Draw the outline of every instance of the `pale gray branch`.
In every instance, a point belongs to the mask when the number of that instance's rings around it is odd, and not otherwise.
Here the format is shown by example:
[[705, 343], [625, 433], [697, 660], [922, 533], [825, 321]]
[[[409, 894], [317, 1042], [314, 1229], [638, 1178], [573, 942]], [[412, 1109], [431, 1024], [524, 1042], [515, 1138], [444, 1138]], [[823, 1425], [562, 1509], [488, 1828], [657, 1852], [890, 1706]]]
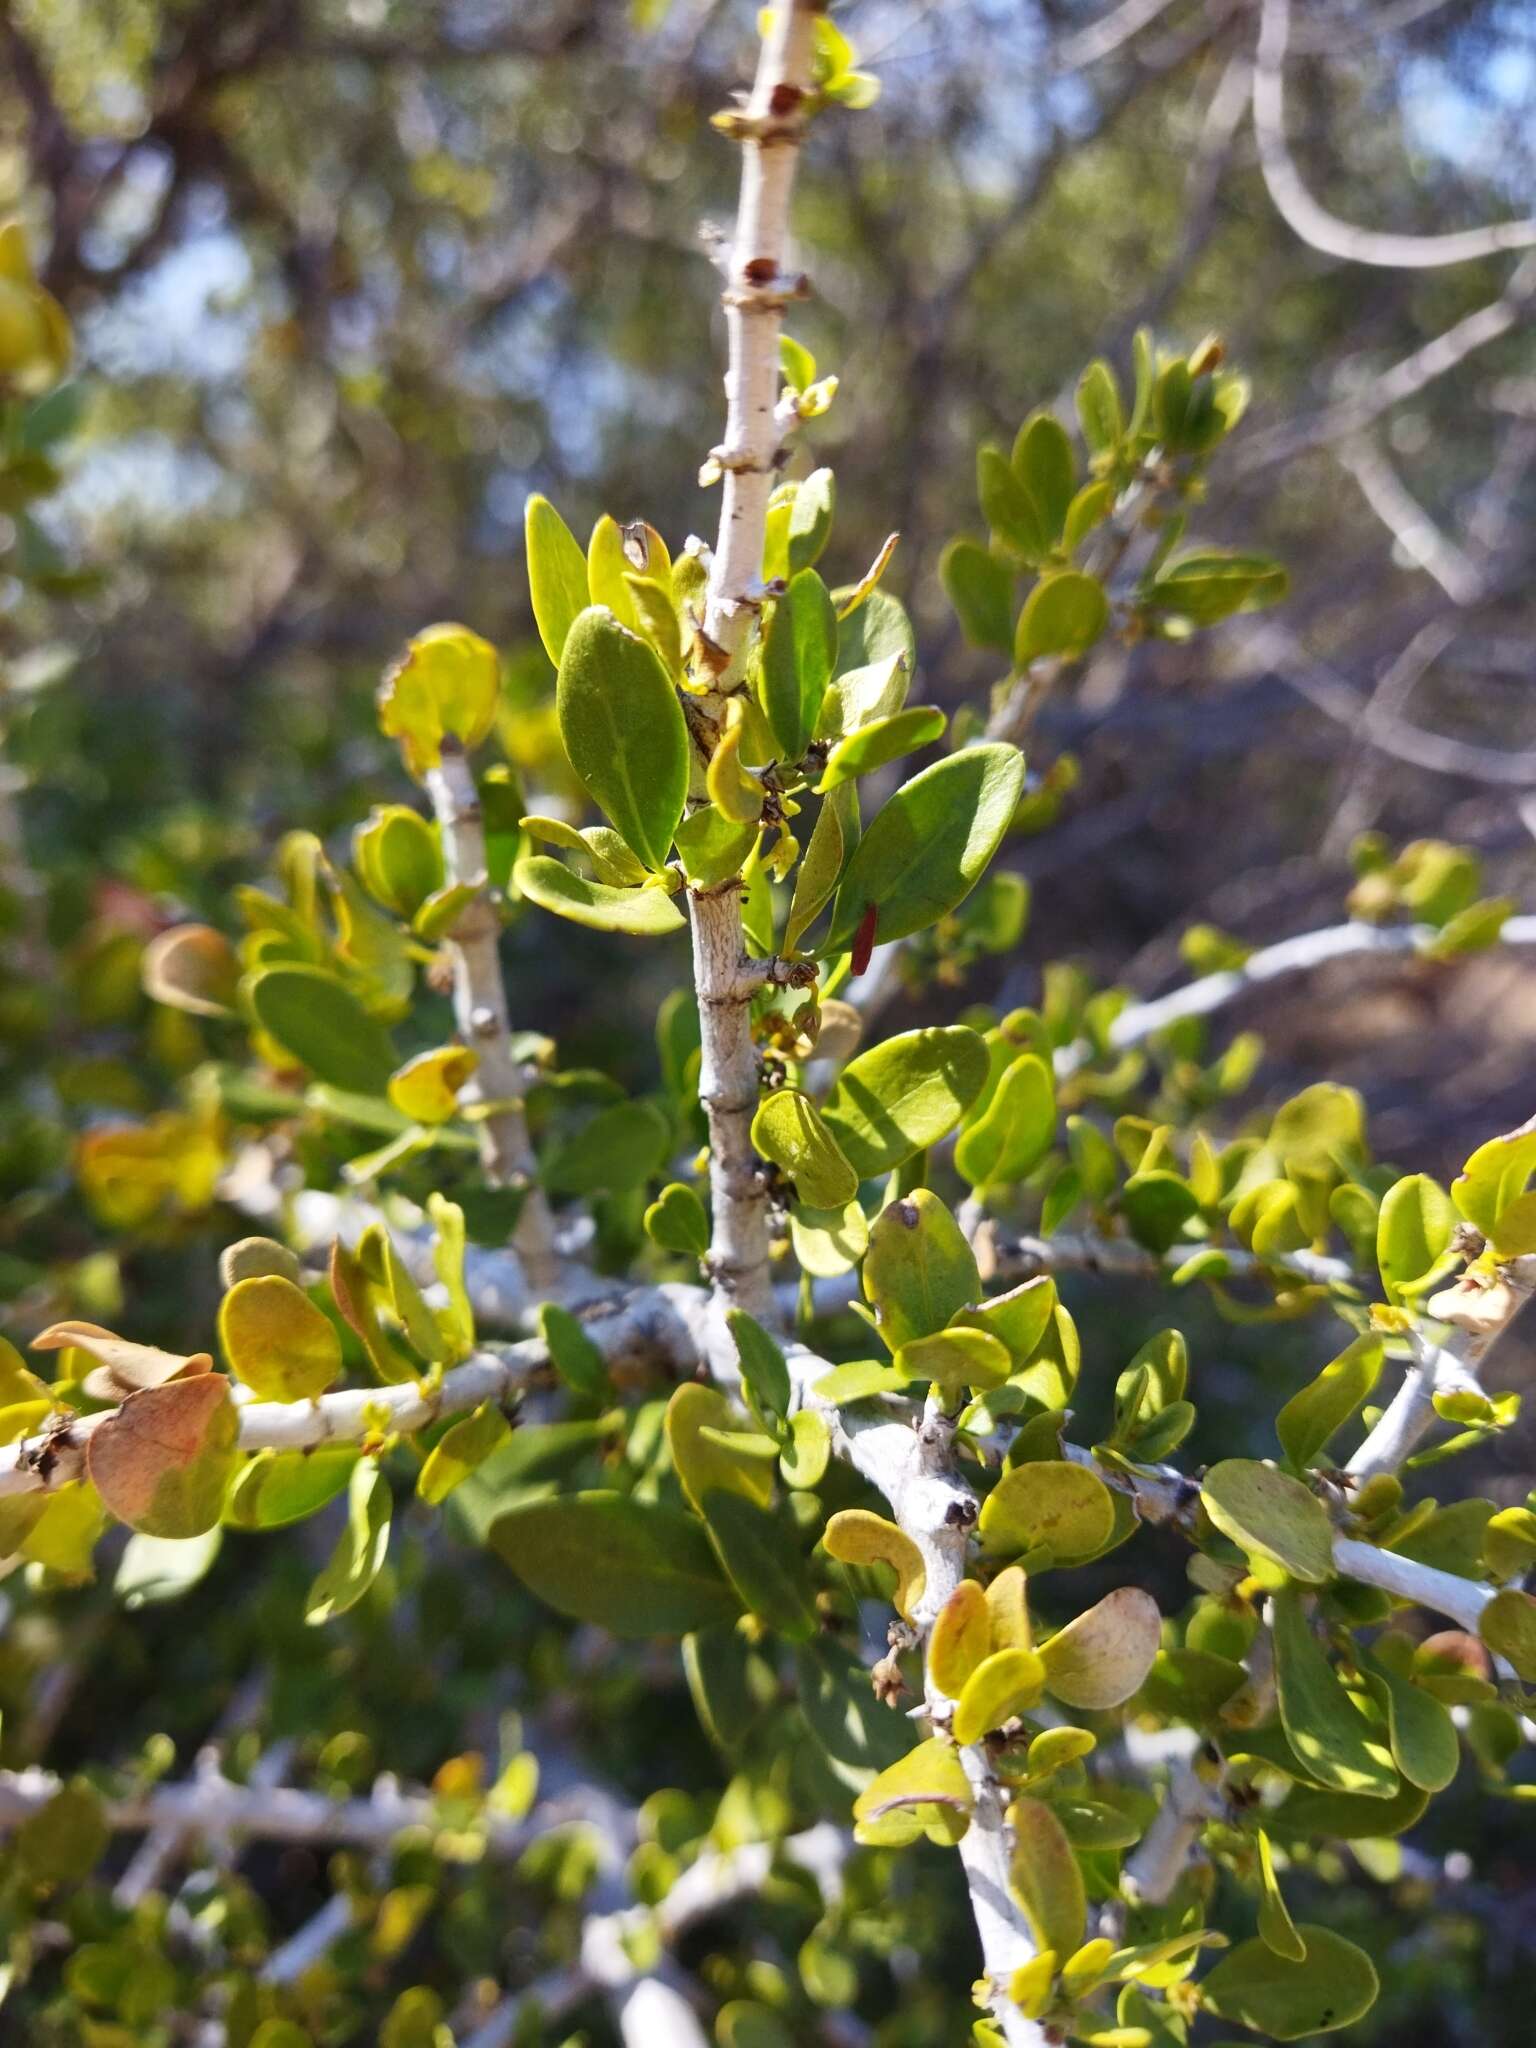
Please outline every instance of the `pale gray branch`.
[[1263, 0], [1253, 90], [1254, 121], [1262, 172], [1277, 211], [1302, 241], [1326, 254], [1362, 264], [1397, 269], [1432, 268], [1536, 246], [1536, 220], [1507, 221], [1469, 230], [1431, 235], [1410, 235], [1372, 231], [1347, 224], [1321, 206], [1308, 191], [1292, 158], [1285, 134], [1283, 73], [1290, 31], [1290, 0]]
[[491, 1186], [527, 1189], [512, 1239], [535, 1291], [551, 1290], [558, 1277], [552, 1218], [541, 1187], [521, 1103], [529, 1078], [512, 1054], [510, 1017], [499, 952], [499, 919], [488, 887], [484, 825], [473, 773], [464, 752], [445, 739], [440, 766], [427, 772], [427, 785], [440, 830], [448, 883], [472, 886], [477, 893], [460, 914], [450, 938], [454, 972], [454, 1011], [459, 1037], [478, 1057], [477, 1071], [460, 1091], [460, 1101], [477, 1112], [482, 1161]]

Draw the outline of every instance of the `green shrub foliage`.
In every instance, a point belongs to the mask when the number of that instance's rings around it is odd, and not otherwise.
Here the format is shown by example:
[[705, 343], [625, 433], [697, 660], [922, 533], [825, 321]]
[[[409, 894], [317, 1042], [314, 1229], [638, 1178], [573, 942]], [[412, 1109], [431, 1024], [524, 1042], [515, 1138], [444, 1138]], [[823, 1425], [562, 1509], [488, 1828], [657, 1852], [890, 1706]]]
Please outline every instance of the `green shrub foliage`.
[[[600, 1630], [686, 1674], [711, 1791], [652, 1788], [627, 1874], [633, 1963], [648, 1969], [675, 1888], [709, 1854], [765, 1843], [763, 1953], [714, 1985], [721, 2043], [804, 2039], [807, 2013], [857, 2002], [861, 1972], [898, 1945], [938, 1963], [938, 1893], [998, 1875], [1008, 1943], [978, 1959], [974, 2040], [1178, 2048], [1202, 2016], [1276, 2042], [1352, 2025], [1378, 1992], [1369, 1955], [1325, 1920], [1346, 1843], [1377, 1866], [1464, 1764], [1497, 1793], [1536, 1682], [1536, 1505], [1436, 1504], [1423, 1477], [1512, 1421], [1516, 1398], [1483, 1389], [1479, 1365], [1528, 1292], [1536, 1249], [1536, 1135], [1491, 1137], [1449, 1189], [1376, 1160], [1358, 1097], [1322, 1081], [1257, 1118], [1232, 1111], [1259, 1058], [1249, 1037], [1217, 1044], [1200, 1000], [1150, 1014], [1062, 962], [1044, 967], [1039, 1006], [914, 1024], [900, 1006], [1026, 944], [1028, 890], [1007, 865], [1010, 842], [1050, 825], [1071, 768], [1022, 753], [1037, 709], [1104, 643], [1202, 634], [1285, 593], [1279, 565], [1224, 546], [1212, 458], [1240, 428], [1248, 386], [1209, 338], [1186, 352], [1140, 332], [1127, 364], [1089, 363], [1068, 422], [1044, 408], [978, 453], [979, 532], [952, 541], [939, 572], [965, 637], [998, 662], [992, 701], [949, 714], [925, 702], [897, 547], [865, 564], [840, 548], [832, 470], [803, 455], [771, 486], [746, 637], [714, 637], [709, 549], [605, 514], [585, 542], [543, 496], [527, 503], [527, 573], [544, 661], [541, 684], [510, 689], [501, 652], [466, 624], [427, 626], [381, 684], [380, 728], [400, 745], [400, 787], [343, 846], [296, 828], [222, 922], [163, 931], [138, 963], [184, 1078], [174, 1103], [81, 1139], [75, 1180], [101, 1227], [151, 1246], [225, 1192], [271, 1197], [223, 1259], [204, 1349], [184, 1357], [135, 1341], [132, 1299], [104, 1325], [71, 1317], [4, 1351], [0, 1550], [64, 1596], [108, 1549], [120, 1599], [163, 1602], [194, 1587], [226, 1540], [315, 1518], [326, 1538], [293, 1618], [318, 1630], [410, 1597], [412, 1526], [439, 1523], [462, 1572], [519, 1584], [548, 1615], [528, 1701]], [[16, 1974], [35, 1966], [44, 1920], [70, 1919], [74, 2042], [157, 2041], [215, 1985], [229, 2041], [271, 2048], [356, 2037], [334, 1995], [241, 1968], [253, 1938], [225, 1925], [189, 1941], [151, 1900], [114, 1906], [100, 1874], [117, 1785], [62, 1785], [13, 1838], [5, 1891]], [[504, 986], [497, 939], [514, 922], [558, 945], [563, 920], [658, 961], [655, 1084], [639, 1094], [567, 1060]], [[339, 1865], [385, 1970], [440, 1885], [429, 1856], [481, 1858], [532, 1808], [536, 1761], [512, 1738], [494, 1779], [449, 1765], [393, 1873]], [[1254, 1454], [1185, 1461], [1205, 1365], [1175, 1326], [1192, 1290], [1233, 1323], [1310, 1321], [1331, 1361], [1307, 1384], [1275, 1387], [1273, 1437]], [[1505, 914], [1457, 847], [1361, 845], [1351, 915], [1435, 959], [1494, 943]], [[12, 497], [47, 487], [48, 393], [64, 372], [67, 335], [14, 235], [0, 242], [0, 347]], [[1095, 1355], [1068, 1304], [1070, 1273], [1136, 1274], [1168, 1290], [1168, 1325], [1131, 1358]], [[527, 1842], [521, 1878], [566, 1917], [597, 1885], [593, 1842], [573, 1827]], [[811, 445], [837, 382], [790, 337], [780, 343], [778, 425]], [[449, 2001], [421, 1984], [392, 1992], [379, 2040], [440, 2044]], [[820, 82], [802, 116], [873, 96], [841, 37], [818, 16]], [[1242, 985], [1246, 949], [1207, 927], [1185, 945], [1194, 972]], [[1186, 1585], [1162, 1610], [1141, 1582], [1173, 1542]], [[830, 1822], [842, 1876], [797, 1861], [796, 1842]], [[755, 1215], [767, 1258], [748, 1273], [733, 1228]], [[708, 967], [705, 923], [722, 905], [731, 958]], [[719, 1066], [729, 1031], [753, 1089]], [[758, 147], [749, 112], [721, 124]]]

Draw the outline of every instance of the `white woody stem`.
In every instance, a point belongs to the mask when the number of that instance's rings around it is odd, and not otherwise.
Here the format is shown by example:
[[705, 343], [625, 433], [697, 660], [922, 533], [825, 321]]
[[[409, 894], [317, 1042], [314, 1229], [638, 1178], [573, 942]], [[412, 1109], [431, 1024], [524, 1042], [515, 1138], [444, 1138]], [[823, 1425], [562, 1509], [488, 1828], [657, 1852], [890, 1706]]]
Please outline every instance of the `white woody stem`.
[[454, 1012], [460, 1038], [478, 1054], [477, 1072], [459, 1093], [463, 1107], [478, 1112], [481, 1155], [487, 1178], [494, 1186], [527, 1189], [513, 1238], [531, 1290], [538, 1296], [552, 1289], [558, 1277], [551, 1213], [535, 1178], [536, 1168], [522, 1105], [527, 1076], [511, 1051], [509, 1010], [499, 951], [499, 921], [487, 884], [485, 836], [479, 797], [467, 758], [450, 740], [444, 743], [440, 765], [428, 773], [427, 786], [441, 835], [449, 884], [468, 884], [478, 891], [456, 922], [450, 939], [454, 971]]
[[1500, 1266], [1496, 1292], [1489, 1289], [1489, 1297], [1500, 1303], [1500, 1318], [1484, 1328], [1459, 1330], [1448, 1344], [1439, 1347], [1415, 1334], [1413, 1357], [1395, 1396], [1348, 1463], [1346, 1469], [1359, 1483], [1381, 1473], [1396, 1473], [1439, 1418], [1433, 1404], [1437, 1394], [1465, 1390], [1477, 1377], [1492, 1350], [1536, 1289], [1536, 1258], [1521, 1257]]
[[728, 1332], [718, 1320], [718, 1313], [736, 1306], [763, 1320], [773, 1320], [773, 1307], [769, 1265], [770, 1243], [767, 1192], [751, 1144], [751, 1126], [759, 1098], [759, 1058], [750, 1027], [750, 994], [743, 991], [744, 948], [739, 885], [734, 879], [719, 889], [688, 892], [701, 1037], [700, 1096], [709, 1128], [712, 1231], [708, 1262], [717, 1317], [710, 1344], [712, 1365], [728, 1371], [736, 1353]]
[[[737, 222], [723, 300], [729, 342], [726, 437], [714, 454], [723, 474], [721, 517], [706, 599], [704, 634], [716, 649], [721, 690], [740, 682], [760, 601], [767, 510], [780, 442], [778, 346], [784, 301], [800, 287], [783, 276], [793, 182], [812, 72], [818, 0], [781, 0], [768, 21], [749, 104], [734, 120], [744, 148]], [[727, 1369], [735, 1350], [718, 1314], [733, 1305], [772, 1319], [767, 1198], [749, 1140], [758, 1094], [758, 1061], [750, 1030], [750, 987], [738, 882], [688, 895], [702, 1036], [701, 1095], [709, 1125], [712, 1234], [709, 1262], [716, 1312], [711, 1361]]]
[[[801, 1347], [792, 1347], [786, 1354], [799, 1405], [817, 1410], [828, 1423], [835, 1451], [884, 1495], [898, 1525], [918, 1547], [925, 1564], [925, 1586], [912, 1618], [913, 1647], [921, 1654], [933, 1622], [966, 1573], [970, 1537], [978, 1514], [976, 1499], [955, 1468], [955, 1426], [931, 1396], [917, 1423], [868, 1419], [864, 1413], [840, 1409], [813, 1393], [814, 1382], [827, 1370], [826, 1362]], [[984, 1747], [972, 1744], [958, 1751], [974, 1800], [970, 1824], [958, 1847], [983, 1956], [990, 2009], [1010, 2048], [1044, 2048], [1046, 2033], [1022, 2013], [1008, 1995], [1013, 1973], [1037, 1953], [1028, 1924], [1009, 1887], [1011, 1841], [1004, 1796]], [[947, 1729], [955, 1704], [927, 1680], [924, 1699], [932, 1726]]]
[[[244, 1451], [309, 1449], [324, 1444], [360, 1441], [381, 1431], [409, 1434], [444, 1416], [471, 1410], [486, 1402], [506, 1403], [548, 1370], [548, 1351], [542, 1341], [532, 1340], [478, 1352], [448, 1372], [434, 1388], [429, 1382], [340, 1389], [306, 1402], [245, 1402], [239, 1409], [239, 1448]], [[585, 1327], [613, 1370], [634, 1362], [670, 1364], [681, 1373], [695, 1370], [704, 1351], [706, 1301], [700, 1290], [678, 1285], [638, 1291], [610, 1311], [595, 1314]], [[116, 1410], [66, 1421], [60, 1416], [57, 1427], [0, 1449], [0, 1497], [51, 1490], [84, 1473], [87, 1438]]]
[[1201, 1778], [1191, 1761], [1183, 1758], [1174, 1765], [1162, 1803], [1145, 1836], [1125, 1865], [1121, 1887], [1131, 1900], [1156, 1905], [1167, 1901], [1185, 1870], [1205, 1822], [1223, 1812], [1219, 1794]]
[[791, 196], [812, 71], [816, 17], [824, 10], [819, 0], [780, 0], [763, 39], [753, 91], [739, 126], [744, 150], [739, 206], [724, 301], [729, 348], [726, 437], [715, 455], [723, 471], [723, 506], [707, 596], [705, 632], [730, 659], [724, 679], [735, 681], [747, 648], [761, 583], [767, 505], [773, 486], [780, 431], [776, 411], [779, 383], [778, 345], [785, 296], [797, 296], [801, 284], [784, 276]]
[[[1114, 1021], [1108, 1035], [1112, 1050], [1135, 1046], [1182, 1019], [1210, 1015], [1253, 988], [1294, 974], [1310, 972], [1336, 959], [1360, 955], [1423, 954], [1438, 935], [1428, 926], [1381, 926], [1350, 922], [1291, 937], [1254, 953], [1239, 967], [1205, 976], [1162, 997], [1126, 1008]], [[1501, 933], [1499, 943], [1520, 946], [1536, 944], [1536, 916], [1508, 918]], [[1093, 1055], [1088, 1042], [1080, 1041], [1057, 1052], [1054, 1065], [1059, 1079], [1077, 1072]]]

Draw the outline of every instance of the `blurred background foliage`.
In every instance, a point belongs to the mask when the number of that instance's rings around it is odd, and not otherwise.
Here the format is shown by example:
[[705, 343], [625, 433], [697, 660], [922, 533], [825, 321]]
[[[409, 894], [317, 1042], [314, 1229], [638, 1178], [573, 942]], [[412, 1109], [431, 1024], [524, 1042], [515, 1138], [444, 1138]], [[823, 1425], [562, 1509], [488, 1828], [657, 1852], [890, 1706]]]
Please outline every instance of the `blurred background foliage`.
[[[19, 1339], [55, 1314], [131, 1311], [138, 1336], [206, 1342], [216, 1246], [243, 1226], [207, 1201], [205, 1113], [176, 1091], [207, 1048], [192, 1021], [143, 1002], [137, 956], [149, 935], [185, 914], [225, 923], [230, 886], [266, 875], [282, 831], [298, 823], [335, 838], [402, 787], [371, 707], [379, 670], [431, 618], [460, 617], [505, 649], [516, 704], [502, 737], [514, 762], [548, 736], [548, 666], [536, 652], [521, 559], [524, 498], [545, 491], [581, 531], [600, 511], [652, 521], [675, 547], [714, 518], [697, 469], [720, 432], [719, 339], [708, 235], [727, 226], [734, 164], [707, 123], [751, 60], [750, 8], [709, 0], [0, 0], [0, 214], [16, 215], [76, 339], [75, 374], [28, 430], [58, 476], [11, 470], [0, 512], [0, 671], [7, 968], [0, 994], [0, 1319]], [[1059, 396], [1089, 355], [1125, 360], [1138, 323], [1186, 344], [1214, 329], [1254, 379], [1254, 406], [1214, 472], [1222, 541], [1283, 558], [1293, 597], [1263, 628], [1112, 649], [1039, 716], [1030, 763], [1078, 763], [1053, 828], [1007, 852], [1034, 892], [1024, 946], [976, 969], [970, 996], [1034, 1002], [1044, 961], [1065, 958], [1147, 994], [1181, 978], [1179, 935], [1211, 923], [1254, 944], [1339, 917], [1357, 833], [1448, 837], [1480, 853], [1487, 884], [1528, 906], [1536, 793], [1533, 262], [1508, 253], [1443, 268], [1372, 268], [1318, 254], [1279, 217], [1261, 176], [1249, 112], [1257, 12], [1242, 0], [1099, 9], [1055, 0], [857, 0], [845, 18], [883, 92], [877, 117], [819, 128], [796, 199], [801, 258], [816, 288], [792, 324], [842, 390], [795, 460], [836, 464], [839, 574], [853, 575], [899, 530], [892, 581], [918, 622], [924, 699], [952, 708], [996, 679], [958, 632], [935, 573], [946, 540], [976, 530], [973, 449]], [[468, 1742], [493, 1758], [519, 1667], [630, 1790], [713, 1782], [673, 1668], [572, 1671], [521, 1593], [422, 1549], [393, 1608], [359, 1610], [320, 1639], [296, 1625], [307, 1538], [287, 1560], [234, 1543], [189, 1603], [123, 1618], [101, 1587], [36, 1601], [15, 1577], [0, 1665], [6, 1763], [120, 1761], [167, 1733], [184, 1759], [221, 1724], [325, 1784], [366, 1784], [380, 1767], [425, 1779]], [[1536, 18], [1520, 0], [1392, 0], [1298, 11], [1287, 70], [1287, 130], [1312, 193], [1350, 223], [1426, 235], [1518, 214], [1536, 190]], [[1528, 1115], [1534, 982], [1515, 954], [1450, 964], [1353, 962], [1249, 1000], [1218, 1031], [1261, 1030], [1270, 1054], [1247, 1099], [1272, 1102], [1321, 1073], [1364, 1090], [1379, 1155], [1446, 1175], [1480, 1137]], [[1425, 1853], [1346, 1902], [1389, 1965], [1387, 1996], [1350, 2042], [1517, 2041], [1528, 2026], [1520, 1979], [1536, 1940], [1522, 1811], [1471, 1790], [1443, 1800]], [[517, 1018], [635, 1086], [655, 1076], [651, 1019], [680, 965], [662, 949], [521, 923], [506, 941]], [[70, 1153], [80, 1135], [153, 1112], [178, 1116], [185, 1175], [153, 1223], [122, 1240], [79, 1194]], [[508, 1877], [432, 1867], [451, 1906], [408, 1930], [414, 1982], [500, 1969]], [[1298, 1375], [1287, 1333], [1216, 1328], [1191, 1332], [1211, 1438], [1254, 1431], [1265, 1384]], [[871, 1902], [866, 1933], [884, 2044], [941, 2039], [955, 1985], [905, 1994]], [[283, 1933], [314, 1909], [322, 1858], [307, 1849], [248, 1858], [253, 1913]], [[379, 1936], [316, 2039], [375, 2039], [397, 1953]], [[1158, 1316], [1133, 1286], [1076, 1300], [1088, 1343], [1123, 1362]], [[1519, 1429], [1501, 1438], [1488, 1490], [1523, 1498], [1533, 1444]], [[40, 1993], [15, 2040], [92, 2041]], [[1472, 1852], [1476, 1882], [1446, 1883], [1448, 1852]], [[1510, 1384], [1529, 1377], [1517, 1339], [1500, 1358]], [[721, 1949], [722, 1996], [746, 1952]], [[547, 1911], [559, 1876], [525, 1879]]]

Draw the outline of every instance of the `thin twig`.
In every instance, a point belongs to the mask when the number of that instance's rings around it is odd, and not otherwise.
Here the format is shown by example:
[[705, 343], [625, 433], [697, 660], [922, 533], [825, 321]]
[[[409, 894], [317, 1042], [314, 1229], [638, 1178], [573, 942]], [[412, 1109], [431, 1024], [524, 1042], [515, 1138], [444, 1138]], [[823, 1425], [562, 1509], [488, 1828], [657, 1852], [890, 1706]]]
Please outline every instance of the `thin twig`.
[[445, 741], [440, 765], [428, 773], [427, 784], [441, 832], [448, 881], [474, 887], [477, 893], [461, 913], [450, 936], [454, 967], [454, 1011], [460, 1038], [478, 1054], [478, 1070], [460, 1092], [460, 1100], [479, 1114], [481, 1154], [487, 1179], [493, 1186], [526, 1190], [512, 1239], [535, 1293], [552, 1288], [558, 1277], [552, 1217], [539, 1185], [522, 1102], [528, 1079], [511, 1050], [511, 1023], [499, 951], [500, 924], [488, 886], [485, 836], [479, 797], [465, 754]]

